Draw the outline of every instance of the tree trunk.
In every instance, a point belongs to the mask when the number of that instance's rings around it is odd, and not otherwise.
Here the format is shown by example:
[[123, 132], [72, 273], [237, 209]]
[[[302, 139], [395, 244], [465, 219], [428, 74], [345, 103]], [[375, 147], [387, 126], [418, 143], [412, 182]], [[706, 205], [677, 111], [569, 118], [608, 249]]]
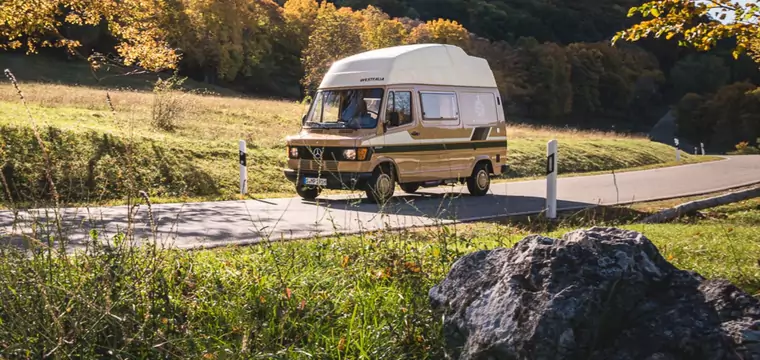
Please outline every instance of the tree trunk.
[[760, 197], [760, 185], [749, 189], [728, 194], [705, 199], [698, 200], [682, 204], [672, 208], [666, 209], [651, 215], [641, 220], [641, 223], [663, 223], [677, 218], [684, 214], [746, 200], [751, 198]]

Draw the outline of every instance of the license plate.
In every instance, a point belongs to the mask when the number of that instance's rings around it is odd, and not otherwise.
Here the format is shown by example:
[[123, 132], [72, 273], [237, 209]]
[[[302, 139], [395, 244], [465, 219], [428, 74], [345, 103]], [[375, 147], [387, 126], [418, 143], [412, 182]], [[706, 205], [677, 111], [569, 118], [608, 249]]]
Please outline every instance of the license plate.
[[304, 185], [321, 186], [326, 186], [327, 184], [327, 179], [325, 178], [312, 178], [306, 177], [308, 178], [304, 178]]

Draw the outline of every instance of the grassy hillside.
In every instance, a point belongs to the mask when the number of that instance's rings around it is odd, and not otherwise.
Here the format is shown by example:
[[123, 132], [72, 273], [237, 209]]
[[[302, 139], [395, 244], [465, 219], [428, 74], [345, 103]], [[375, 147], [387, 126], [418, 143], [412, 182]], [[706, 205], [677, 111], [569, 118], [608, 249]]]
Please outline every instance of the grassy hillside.
[[[32, 258], [0, 247], [0, 304], [0, 353], [13, 357], [36, 358], [51, 352], [89, 358], [115, 354], [128, 357], [295, 359], [442, 359], [441, 319], [429, 307], [428, 290], [443, 279], [454, 261], [471, 251], [511, 245], [534, 231], [556, 237], [571, 229], [606, 223], [585, 218], [567, 223], [559, 231], [510, 225], [478, 224], [431, 228], [414, 232], [365, 234], [359, 237], [341, 237], [289, 243], [271, 243], [258, 246], [186, 252], [148, 249], [129, 251], [124, 248], [106, 250], [97, 246], [89, 247], [91, 256], [49, 257], [45, 250]], [[711, 278], [723, 276], [752, 294], [760, 290], [757, 235], [760, 222], [760, 201], [754, 200], [709, 211], [706, 219], [675, 224], [621, 226], [642, 232], [652, 240], [667, 259], [680, 268], [693, 270]]]
[[[158, 201], [236, 198], [238, 189], [237, 141], [243, 138], [249, 145], [249, 189], [254, 197], [293, 195], [293, 189], [280, 172], [286, 159], [283, 137], [299, 132], [300, 117], [306, 110], [306, 105], [290, 102], [174, 92], [150, 92], [131, 90], [116, 90], [109, 92], [113, 111], [108, 104], [105, 90], [92, 87], [30, 83], [20, 83], [32, 119], [11, 84], [3, 83], [0, 88], [0, 161], [4, 164], [3, 173], [16, 202], [25, 203], [39, 199], [46, 193], [44, 157], [32, 129], [34, 123], [50, 154], [54, 178], [62, 201], [96, 203], [119, 201], [129, 194], [144, 190]], [[559, 139], [561, 152], [560, 173], [571, 173], [619, 169], [668, 163], [674, 159], [673, 148], [641, 138], [613, 134], [515, 126], [509, 127], [509, 161], [513, 169], [512, 177], [525, 177], [543, 175], [545, 142], [553, 137]], [[153, 123], [156, 106], [174, 111], [171, 121], [177, 126], [171, 131], [162, 130]], [[684, 161], [700, 160], [685, 154]]]

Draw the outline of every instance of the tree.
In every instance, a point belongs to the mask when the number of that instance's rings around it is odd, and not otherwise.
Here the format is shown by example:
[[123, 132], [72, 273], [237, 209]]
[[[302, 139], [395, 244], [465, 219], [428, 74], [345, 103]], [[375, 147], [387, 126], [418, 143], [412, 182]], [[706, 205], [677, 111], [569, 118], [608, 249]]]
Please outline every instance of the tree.
[[760, 134], [760, 93], [756, 86], [748, 83], [735, 83], [721, 88], [713, 95], [704, 96], [691, 93], [684, 96], [675, 108], [679, 133], [686, 138], [695, 142], [704, 142], [716, 150], [731, 150], [740, 142], [744, 141], [755, 145]]
[[305, 47], [312, 32], [318, 15], [319, 5], [316, 0], [287, 0], [283, 6], [283, 11], [285, 19], [288, 25], [291, 26], [291, 31], [297, 34], [301, 47]]
[[409, 37], [409, 43], [436, 43], [454, 45], [462, 47], [466, 47], [470, 38], [469, 33], [459, 22], [442, 19], [429, 21], [413, 29]]
[[653, 35], [658, 38], [664, 35], [668, 39], [679, 36], [679, 45], [690, 45], [701, 51], [706, 51], [716, 46], [719, 40], [733, 38], [737, 41], [733, 53], [735, 58], [746, 51], [755, 61], [760, 62], [760, 8], [756, 2], [731, 2], [731, 0], [707, 0], [698, 2], [690, 0], [661, 0], [648, 2], [640, 6], [632, 7], [629, 12], [629, 17], [639, 14], [647, 19], [616, 34], [613, 39], [613, 44], [619, 40], [634, 41]]
[[302, 61], [305, 73], [303, 85], [312, 90], [317, 86], [332, 63], [341, 58], [358, 53], [364, 50], [361, 37], [363, 17], [358, 13], [353, 12], [350, 8], [337, 9], [332, 3], [323, 2], [320, 6], [313, 30], [302, 56]]
[[521, 56], [520, 63], [521, 71], [525, 72], [530, 80], [520, 92], [517, 99], [524, 107], [527, 114], [537, 119], [555, 121], [571, 113], [573, 96], [571, 82], [571, 66], [568, 60], [566, 50], [557, 44], [552, 43], [540, 44], [534, 39], [519, 39], [518, 44]]
[[590, 114], [601, 110], [600, 91], [600, 80], [604, 72], [604, 68], [602, 64], [602, 54], [595, 49], [586, 47], [582, 44], [572, 44], [567, 47], [567, 52], [571, 67], [571, 83], [573, 87], [573, 111], [577, 113], [586, 114]]
[[675, 89], [677, 95], [681, 96], [687, 93], [705, 94], [709, 93], [713, 93], [723, 86], [729, 81], [730, 71], [722, 59], [716, 56], [703, 54], [693, 54], [677, 62], [671, 71], [670, 75], [671, 81]]
[[157, 0], [40, 0], [36, 1], [20, 0], [4, 0], [0, 5], [0, 50], [25, 48], [28, 54], [36, 53], [40, 47], [58, 47], [67, 49], [70, 53], [93, 60], [92, 54], [84, 54], [79, 51], [81, 43], [65, 36], [61, 29], [65, 25], [84, 25], [97, 26], [103, 22], [107, 23], [110, 32], [117, 40], [116, 50], [125, 65], [135, 65], [151, 70], [171, 69], [176, 67], [179, 57], [166, 40], [167, 32], [161, 25], [164, 2]]
[[707, 100], [704, 96], [694, 93], [688, 93], [674, 106], [674, 113], [678, 130], [678, 135], [693, 143], [699, 143], [706, 142], [712, 135], [714, 123], [714, 119], [704, 116], [705, 107], [703, 107]]
[[182, 0], [181, 14], [168, 24], [167, 28], [171, 29], [171, 41], [185, 53], [185, 64], [195, 69], [200, 69], [204, 74], [205, 81], [214, 83], [217, 76], [223, 81], [233, 81], [239, 76], [249, 76], [271, 52], [274, 40], [273, 32], [282, 26], [282, 10], [277, 4], [267, 0]]
[[369, 50], [395, 46], [403, 44], [407, 35], [404, 27], [402, 23], [395, 19], [390, 19], [390, 17], [379, 9], [372, 6], [369, 6], [359, 13], [363, 16], [361, 38], [363, 47]]

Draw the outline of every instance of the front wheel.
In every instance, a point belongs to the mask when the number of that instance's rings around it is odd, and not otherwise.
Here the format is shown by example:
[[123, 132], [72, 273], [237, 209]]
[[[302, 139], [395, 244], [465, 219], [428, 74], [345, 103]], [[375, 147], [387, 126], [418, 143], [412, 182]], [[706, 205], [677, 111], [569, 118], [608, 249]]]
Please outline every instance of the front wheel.
[[300, 185], [296, 185], [296, 191], [299, 196], [306, 200], [315, 200], [317, 196], [318, 197], [322, 190], [316, 187], [308, 187]]
[[484, 163], [480, 163], [476, 165], [476, 166], [471, 177], [467, 178], [467, 187], [471, 195], [476, 196], [482, 196], [486, 195], [489, 190], [490, 186], [490, 174], [487, 165]]
[[389, 166], [378, 166], [375, 170], [367, 186], [366, 195], [370, 202], [378, 203], [382, 204], [388, 201], [393, 196], [395, 188], [395, 177], [391, 167]]

